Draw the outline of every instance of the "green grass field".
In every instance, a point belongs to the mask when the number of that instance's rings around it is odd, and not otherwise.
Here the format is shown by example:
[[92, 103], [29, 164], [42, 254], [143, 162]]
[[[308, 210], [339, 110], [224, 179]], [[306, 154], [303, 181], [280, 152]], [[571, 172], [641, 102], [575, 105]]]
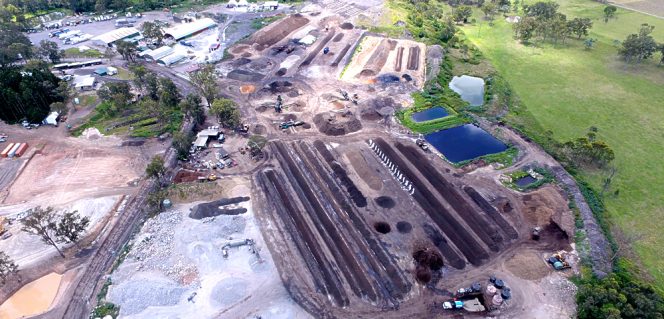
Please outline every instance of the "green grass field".
[[[525, 123], [527, 130], [552, 131], [555, 139], [564, 141], [581, 136], [593, 125], [599, 128], [599, 138], [605, 140], [615, 150], [618, 173], [612, 185], [612, 190], [619, 189], [619, 196], [607, 196], [605, 200], [613, 224], [617, 225], [629, 241], [661, 291], [664, 287], [664, 259], [660, 256], [664, 242], [664, 167], [662, 158], [664, 154], [664, 66], [657, 66], [660, 56], [638, 66], [627, 65], [618, 58], [615, 40], [623, 40], [629, 33], [636, 33], [643, 22], [656, 26], [653, 35], [658, 43], [664, 43], [664, 20], [634, 12], [619, 9], [615, 20], [605, 24], [602, 19], [603, 4], [586, 0], [557, 0], [568, 19], [575, 17], [590, 17], [595, 22], [590, 37], [598, 39], [594, 50], [584, 50], [582, 41], [574, 40], [565, 45], [552, 45], [524, 46], [513, 39], [512, 26], [498, 15], [494, 26], [489, 26], [485, 20], [480, 23], [480, 13], [476, 10], [475, 17], [478, 22], [473, 25], [462, 27], [467, 37], [479, 48], [517, 93], [528, 114], [517, 117], [511, 115], [513, 121]], [[596, 173], [586, 173], [587, 178], [599, 191], [603, 175]]]

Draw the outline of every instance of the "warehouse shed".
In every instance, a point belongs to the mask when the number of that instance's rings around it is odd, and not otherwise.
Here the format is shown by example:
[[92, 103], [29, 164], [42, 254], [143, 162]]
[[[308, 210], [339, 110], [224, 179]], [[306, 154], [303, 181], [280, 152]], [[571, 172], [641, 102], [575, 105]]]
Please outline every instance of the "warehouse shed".
[[171, 38], [177, 41], [194, 35], [198, 33], [214, 27], [218, 24], [209, 18], [204, 18], [188, 23], [183, 23], [170, 28], [164, 30], [165, 37]]
[[108, 32], [92, 38], [93, 43], [100, 45], [111, 46], [116, 42], [122, 40], [140, 35], [140, 32], [136, 28], [132, 27], [126, 28], [121, 28], [114, 30]]
[[162, 46], [162, 47], [152, 50], [151, 51], [144, 54], [144, 57], [148, 59], [156, 61], [159, 59], [174, 53], [174, 49], [170, 47], [166, 46]]
[[173, 53], [173, 54], [163, 57], [157, 60], [157, 63], [161, 64], [165, 66], [169, 66], [181, 61], [185, 59], [186, 57], [185, 55], [178, 53]]

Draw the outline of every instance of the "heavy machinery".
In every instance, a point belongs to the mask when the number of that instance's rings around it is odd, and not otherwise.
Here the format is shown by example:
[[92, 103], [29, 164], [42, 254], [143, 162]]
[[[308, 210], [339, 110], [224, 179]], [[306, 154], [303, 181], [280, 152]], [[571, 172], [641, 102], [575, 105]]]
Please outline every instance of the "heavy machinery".
[[281, 96], [282, 95], [278, 95], [277, 97], [277, 101], [274, 107], [274, 108], [277, 113], [281, 113], [282, 111], [283, 104], [283, 100]]
[[571, 266], [566, 260], [564, 256], [564, 255], [559, 252], [554, 254], [547, 259], [548, 263], [550, 263], [555, 270], [563, 270], [569, 268], [571, 268]]
[[416, 140], [416, 145], [420, 147], [423, 150], [427, 152], [429, 151], [429, 147], [425, 140], [421, 138], [420, 138]]
[[299, 126], [304, 124], [304, 122], [302, 121], [297, 121], [289, 120], [291, 121], [283, 122], [281, 123], [279, 127], [282, 129], [287, 129], [291, 127], [294, 127]]
[[349, 101], [350, 99], [348, 92], [347, 92], [343, 90], [340, 89], [338, 90], [341, 95], [342, 95], [342, 99], [345, 101]]
[[218, 177], [214, 174], [211, 174], [207, 176], [202, 176], [198, 177], [198, 181], [201, 182], [216, 181]]
[[534, 240], [539, 240], [540, 238], [541, 227], [537, 226], [538, 227], [534, 227], [532, 232], [531, 237]]
[[443, 302], [442, 307], [443, 305], [443, 309], [449, 310], [454, 309], [462, 309], [464, 304], [462, 303], [464, 302], [454, 299], [452, 300], [451, 300]]

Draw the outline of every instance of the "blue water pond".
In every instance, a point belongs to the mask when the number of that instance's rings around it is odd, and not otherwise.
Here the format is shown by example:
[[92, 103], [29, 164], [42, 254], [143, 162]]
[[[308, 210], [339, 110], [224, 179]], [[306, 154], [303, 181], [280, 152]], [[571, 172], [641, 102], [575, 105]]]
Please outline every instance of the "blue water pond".
[[412, 114], [411, 118], [416, 122], [422, 122], [436, 119], [444, 117], [448, 115], [448, 114], [447, 110], [441, 107], [435, 107], [419, 112], [417, 112]]
[[461, 126], [439, 131], [425, 135], [425, 139], [441, 153], [451, 162], [456, 163], [476, 158], [484, 155], [498, 153], [508, 149], [505, 144], [474, 124], [467, 124]]
[[454, 76], [452, 80], [449, 84], [449, 88], [459, 94], [463, 100], [468, 102], [472, 106], [481, 106], [484, 102], [484, 89], [485, 83], [483, 79], [481, 78], [464, 75], [460, 76]]

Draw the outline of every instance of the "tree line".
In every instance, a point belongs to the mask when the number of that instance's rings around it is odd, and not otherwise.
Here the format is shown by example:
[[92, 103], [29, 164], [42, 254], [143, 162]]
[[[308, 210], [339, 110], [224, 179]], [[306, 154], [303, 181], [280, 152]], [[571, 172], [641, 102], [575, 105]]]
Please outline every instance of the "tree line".
[[593, 25], [592, 19], [586, 18], [575, 18], [568, 20], [567, 16], [558, 12], [559, 5], [554, 2], [551, 1], [547, 2], [538, 2], [531, 5], [523, 5], [524, 16], [513, 26], [515, 37], [522, 42], [526, 43], [532, 40], [543, 41], [550, 41], [554, 43], [560, 42], [564, 43], [569, 37], [574, 36], [578, 39], [587, 36]]

